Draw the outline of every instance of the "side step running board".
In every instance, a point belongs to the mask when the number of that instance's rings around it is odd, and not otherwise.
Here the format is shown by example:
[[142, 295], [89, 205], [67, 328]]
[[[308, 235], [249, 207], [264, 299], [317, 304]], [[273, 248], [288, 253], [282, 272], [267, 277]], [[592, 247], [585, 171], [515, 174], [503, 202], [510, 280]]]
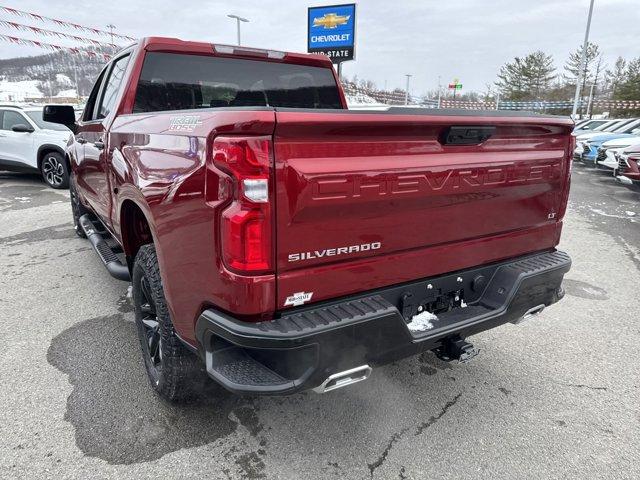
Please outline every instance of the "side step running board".
[[110, 275], [117, 279], [125, 281], [131, 281], [130, 274], [127, 266], [123, 264], [117, 254], [104, 237], [103, 235], [109, 235], [104, 231], [99, 231], [91, 218], [91, 214], [86, 214], [79, 218], [79, 223], [85, 234], [105, 266]]

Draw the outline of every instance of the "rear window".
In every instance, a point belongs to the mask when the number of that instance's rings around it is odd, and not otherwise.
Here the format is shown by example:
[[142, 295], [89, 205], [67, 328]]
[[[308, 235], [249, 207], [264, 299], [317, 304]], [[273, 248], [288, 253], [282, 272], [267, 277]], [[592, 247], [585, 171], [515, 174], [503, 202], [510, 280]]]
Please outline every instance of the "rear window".
[[271, 62], [219, 57], [150, 52], [146, 55], [136, 93], [134, 112], [148, 112], [219, 107], [252, 106], [264, 106], [321, 109], [341, 109], [342, 106], [332, 69], [326, 68]]

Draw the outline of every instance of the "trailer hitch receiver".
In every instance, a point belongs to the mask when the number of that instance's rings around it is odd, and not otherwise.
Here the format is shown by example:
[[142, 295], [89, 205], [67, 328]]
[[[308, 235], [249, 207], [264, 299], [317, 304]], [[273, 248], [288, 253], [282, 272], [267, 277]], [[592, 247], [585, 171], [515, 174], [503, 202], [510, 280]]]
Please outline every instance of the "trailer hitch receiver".
[[445, 361], [452, 361], [456, 360], [460, 363], [466, 363], [479, 354], [479, 350], [474, 347], [471, 343], [467, 342], [459, 336], [457, 335], [444, 339], [442, 345], [436, 349], [434, 351], [437, 357]]

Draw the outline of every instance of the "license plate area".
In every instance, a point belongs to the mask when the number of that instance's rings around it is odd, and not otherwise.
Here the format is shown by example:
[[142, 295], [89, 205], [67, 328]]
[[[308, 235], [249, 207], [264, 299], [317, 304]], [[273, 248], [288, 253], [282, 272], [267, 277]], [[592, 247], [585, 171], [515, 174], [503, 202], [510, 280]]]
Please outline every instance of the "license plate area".
[[382, 292], [382, 296], [398, 308], [406, 322], [410, 322], [412, 318], [419, 313], [426, 311], [438, 315], [457, 310], [463, 310], [474, 306], [479, 300], [499, 267], [499, 265], [494, 265], [441, 276], [403, 286], [399, 286]]

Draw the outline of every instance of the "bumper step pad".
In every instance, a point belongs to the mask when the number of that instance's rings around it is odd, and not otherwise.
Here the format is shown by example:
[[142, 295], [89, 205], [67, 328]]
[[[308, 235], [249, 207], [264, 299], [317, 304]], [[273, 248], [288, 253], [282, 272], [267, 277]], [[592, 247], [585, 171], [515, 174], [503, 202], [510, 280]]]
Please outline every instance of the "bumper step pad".
[[347, 322], [351, 324], [366, 321], [372, 318], [396, 312], [396, 308], [379, 294], [355, 300], [297, 313], [287, 314], [278, 319], [268, 322], [262, 322], [257, 325], [260, 330], [266, 333], [297, 336], [307, 333], [315, 333], [336, 327]]
[[219, 380], [224, 379], [227, 383], [240, 386], [263, 387], [273, 386], [280, 387], [285, 386], [290, 382], [250, 356], [247, 351], [239, 347], [234, 346], [213, 352], [208, 352], [206, 359], [207, 370], [215, 376], [213, 377]]

